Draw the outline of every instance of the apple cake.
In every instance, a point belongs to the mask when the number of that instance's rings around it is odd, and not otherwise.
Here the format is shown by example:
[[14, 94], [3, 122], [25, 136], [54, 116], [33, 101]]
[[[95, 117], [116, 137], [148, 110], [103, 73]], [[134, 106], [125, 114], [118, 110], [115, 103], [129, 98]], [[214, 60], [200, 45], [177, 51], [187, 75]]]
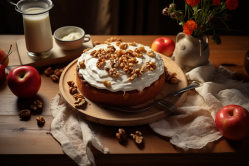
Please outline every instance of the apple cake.
[[165, 82], [165, 72], [166, 70], [163, 59], [155, 52], [148, 47], [135, 43], [113, 42], [109, 44], [103, 44], [95, 46], [94, 48], [85, 50], [78, 60], [76, 71], [76, 82], [79, 90], [85, 97], [94, 102], [123, 106], [130, 106], [144, 103], [156, 97], [163, 89]]

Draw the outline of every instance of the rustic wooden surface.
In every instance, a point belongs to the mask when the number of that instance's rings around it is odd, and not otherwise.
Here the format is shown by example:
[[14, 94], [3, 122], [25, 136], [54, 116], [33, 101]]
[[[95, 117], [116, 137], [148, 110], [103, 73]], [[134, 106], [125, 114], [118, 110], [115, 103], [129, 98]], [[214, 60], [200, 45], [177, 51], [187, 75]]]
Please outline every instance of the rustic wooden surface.
[[[7, 85], [7, 79], [0, 81], [0, 165], [76, 165], [68, 156], [64, 154], [58, 142], [49, 134], [52, 117], [49, 110], [49, 102], [55, 95], [59, 89], [58, 83], [53, 83], [50, 78], [45, 76], [43, 72], [46, 67], [37, 68], [41, 75], [42, 83], [40, 90], [37, 95], [30, 99], [19, 99], [11, 93]], [[173, 165], [195, 165], [199, 164], [206, 165], [214, 164], [239, 165], [249, 165], [249, 138], [236, 142], [222, 138], [217, 141], [208, 144], [203, 148], [199, 150], [195, 150], [191, 149], [186, 152], [170, 144], [169, 138], [164, 137], [157, 134], [147, 125], [131, 127], [125, 127], [126, 133], [132, 133], [137, 130], [142, 132], [144, 137], [144, 142], [141, 146], [137, 146], [130, 138], [127, 144], [122, 145], [117, 141], [115, 137], [118, 127], [107, 126], [91, 123], [88, 125], [97, 132], [95, 133], [104, 146], [109, 148], [110, 154], [106, 155], [102, 154], [95, 149], [93, 149], [96, 161], [98, 165], [146, 165], [164, 165], [168, 164]], [[222, 44], [220, 45], [210, 44], [210, 59], [216, 68], [224, 63], [235, 64], [237, 66], [226, 67], [233, 71], [236, 71], [235, 75], [240, 80], [249, 81], [249, 77], [244, 67], [244, 57], [249, 47], [249, 36], [221, 36]], [[16, 40], [24, 38], [24, 35], [0, 35], [0, 48], [7, 52], [11, 43], [13, 46], [8, 69], [21, 65], [15, 44]], [[21, 122], [17, 113], [22, 109], [28, 108], [35, 99], [41, 99], [44, 104], [43, 108], [39, 111], [32, 112], [30, 120]], [[124, 41], [135, 41], [150, 46], [154, 39], [162, 36], [118, 36]], [[39, 115], [45, 116], [46, 122], [42, 128], [38, 126], [34, 117]], [[111, 36], [92, 36], [92, 40], [103, 42]], [[51, 67], [56, 68], [62, 68], [69, 63], [64, 63]], [[168, 37], [175, 41], [175, 36], [166, 36]]]
[[[97, 123], [106, 125], [115, 126], [135, 126], [139, 125], [148, 124], [157, 121], [166, 117], [172, 113], [170, 111], [165, 109], [161, 107], [154, 107], [146, 111], [138, 112], [129, 112], [119, 111], [102, 107], [87, 99], [85, 104], [80, 108], [74, 108], [74, 102], [75, 100], [72, 95], [68, 92], [69, 87], [67, 83], [70, 79], [76, 82], [75, 72], [77, 64], [78, 59], [76, 59], [65, 68], [61, 76], [59, 86], [59, 90], [65, 100], [77, 111], [82, 112], [87, 120]], [[162, 91], [163, 95], [161, 93], [157, 96], [162, 97], [171, 92], [179, 90], [187, 86], [187, 81], [183, 72], [179, 66], [173, 61], [169, 58], [161, 54], [165, 65], [170, 73], [176, 73], [179, 83], [175, 84], [171, 84], [166, 82], [164, 87]], [[187, 92], [182, 94], [175, 97], [173, 96], [166, 99], [178, 107], [182, 105], [187, 96]]]

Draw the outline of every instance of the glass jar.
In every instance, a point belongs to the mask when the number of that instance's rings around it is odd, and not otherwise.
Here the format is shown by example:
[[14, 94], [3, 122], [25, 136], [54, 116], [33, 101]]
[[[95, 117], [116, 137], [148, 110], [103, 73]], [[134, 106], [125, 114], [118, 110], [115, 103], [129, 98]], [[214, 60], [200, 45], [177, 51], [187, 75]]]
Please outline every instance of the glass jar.
[[23, 19], [24, 31], [25, 37], [26, 47], [28, 51], [28, 56], [32, 58], [33, 59], [41, 59], [49, 57], [51, 53], [51, 49], [53, 48], [53, 39], [50, 22], [49, 15], [49, 11], [53, 6], [52, 1], [48, 0], [42, 0], [38, 1], [36, 0], [32, 0], [26, 1], [22, 0], [15, 4], [9, 0], [8, 0], [11, 4], [15, 5], [18, 12], [22, 13]]

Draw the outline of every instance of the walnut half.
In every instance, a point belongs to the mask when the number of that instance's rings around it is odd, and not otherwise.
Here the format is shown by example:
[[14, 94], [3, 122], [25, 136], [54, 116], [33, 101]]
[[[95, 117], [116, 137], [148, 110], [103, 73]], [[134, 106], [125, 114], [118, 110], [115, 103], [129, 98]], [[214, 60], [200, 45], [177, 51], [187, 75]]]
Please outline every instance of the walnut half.
[[166, 76], [166, 81], [167, 79], [170, 83], [174, 84], [178, 82], [178, 80], [176, 76], [178, 74], [174, 73], [170, 73], [172, 74], [167, 73]]
[[155, 57], [157, 55], [153, 52], [155, 51], [150, 50], [146, 53], [151, 57]]
[[20, 118], [26, 117], [30, 116], [30, 113], [31, 111], [27, 109], [20, 111], [19, 114]]
[[143, 140], [142, 133], [138, 131], [137, 130], [135, 134], [130, 134], [135, 141], [136, 143], [140, 144], [142, 141]]
[[137, 44], [134, 42], [130, 42], [129, 45], [131, 46], [135, 46]]
[[85, 68], [85, 59], [83, 59], [83, 60], [79, 62], [80, 68]]
[[125, 132], [122, 128], [118, 130], [118, 133], [116, 133], [116, 136], [120, 142], [128, 140], [126, 139], [126, 135]]
[[147, 70], [152, 71], [156, 69], [156, 66], [154, 62], [146, 62], [146, 66]]
[[111, 82], [109, 82], [105, 80], [103, 80], [103, 84], [106, 88], [107, 87], [111, 86]]
[[47, 75], [45, 76], [49, 76], [54, 72], [51, 67], [49, 67], [43, 72]]
[[128, 44], [126, 43], [121, 43], [119, 46], [119, 48], [124, 50], [128, 48]]
[[35, 110], [39, 108], [42, 108], [42, 102], [38, 100], [36, 100], [35, 102], [34, 100], [34, 105], [32, 105], [29, 107], [33, 110]]
[[74, 103], [75, 107], [79, 107], [83, 105], [85, 103], [85, 99], [82, 97], [83, 98], [78, 98]]
[[69, 88], [69, 93], [73, 95], [74, 94], [78, 92], [77, 90], [77, 86], [75, 85]]
[[122, 42], [123, 41], [119, 38], [115, 37], [111, 37], [106, 40], [109, 42], [113, 42], [118, 41]]
[[67, 84], [70, 86], [68, 87], [73, 87], [74, 86], [74, 82], [71, 80], [69, 81], [67, 81]]
[[53, 74], [49, 76], [51, 77], [50, 78], [55, 82], [59, 81], [59, 77], [57, 75]]
[[131, 82], [137, 77], [137, 74], [134, 74], [128, 79], [130, 83]]
[[60, 77], [63, 71], [63, 69], [56, 69], [55, 68], [54, 73], [57, 77]]
[[77, 93], [72, 96], [75, 98], [76, 101], [78, 98], [83, 98], [85, 97], [81, 94]]
[[44, 124], [45, 123], [45, 119], [41, 116], [40, 117], [36, 117], [37, 122], [40, 124]]

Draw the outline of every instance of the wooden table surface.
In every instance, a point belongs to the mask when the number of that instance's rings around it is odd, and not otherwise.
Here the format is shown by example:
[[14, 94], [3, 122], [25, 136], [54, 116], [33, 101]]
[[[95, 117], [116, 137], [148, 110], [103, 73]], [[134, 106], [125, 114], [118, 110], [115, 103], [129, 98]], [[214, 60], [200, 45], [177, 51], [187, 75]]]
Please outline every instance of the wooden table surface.
[[[6, 79], [0, 81], [0, 165], [16, 165], [76, 165], [68, 156], [64, 154], [58, 142], [49, 134], [52, 117], [49, 109], [50, 105], [50, 100], [55, 96], [58, 91], [58, 83], [52, 82], [50, 78], [45, 76], [42, 71], [48, 66], [38, 69], [41, 75], [42, 80], [42, 84], [38, 94], [30, 99], [19, 99], [9, 90]], [[169, 143], [169, 138], [164, 137], [157, 134], [147, 125], [131, 127], [124, 127], [127, 133], [131, 133], [138, 130], [142, 132], [144, 137], [144, 144], [137, 146], [131, 139], [124, 145], [119, 144], [114, 134], [118, 131], [118, 127], [107, 126], [91, 123], [90, 127], [97, 131], [97, 136], [105, 147], [109, 148], [110, 154], [104, 155], [92, 147], [97, 165], [145, 165], [164, 165], [168, 164], [173, 165], [200, 165], [220, 164], [233, 165], [249, 165], [249, 138], [235, 142], [222, 138], [217, 141], [208, 144], [203, 148], [199, 150], [195, 150], [191, 149], [186, 152]], [[221, 36], [222, 45], [210, 44], [210, 59], [215, 67], [219, 67], [222, 63], [235, 64], [236, 66], [226, 67], [236, 72], [236, 77], [240, 80], [249, 81], [249, 77], [244, 67], [244, 57], [249, 47], [249, 36]], [[0, 35], [0, 49], [7, 51], [12, 43], [13, 46], [8, 69], [20, 66], [20, 62], [15, 41], [25, 37], [22, 35]], [[30, 106], [34, 99], [41, 99], [43, 102], [43, 109], [30, 116], [32, 117], [27, 121], [21, 121], [18, 115], [19, 111]], [[151, 46], [153, 40], [162, 36], [116, 36], [127, 42], [133, 41], [146, 45]], [[35, 119], [39, 114], [46, 118], [46, 124], [42, 127], [38, 126]], [[91, 35], [93, 41], [98, 41], [103, 42], [111, 36], [99, 36]], [[62, 63], [55, 67], [64, 67], [68, 63]], [[168, 37], [175, 41], [175, 36], [166, 36]]]

